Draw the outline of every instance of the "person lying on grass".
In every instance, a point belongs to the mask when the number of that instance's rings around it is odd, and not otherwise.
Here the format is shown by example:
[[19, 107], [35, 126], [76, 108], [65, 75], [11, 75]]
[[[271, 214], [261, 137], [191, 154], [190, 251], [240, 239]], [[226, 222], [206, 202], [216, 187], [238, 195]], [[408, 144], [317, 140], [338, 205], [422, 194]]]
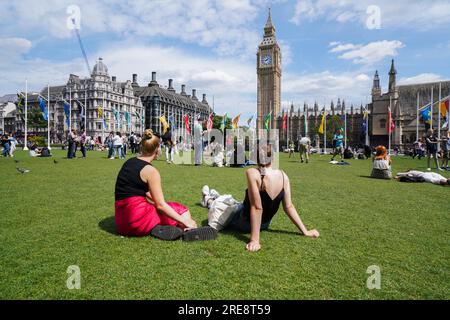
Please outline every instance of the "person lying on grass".
[[218, 231], [225, 228], [234, 229], [243, 232], [251, 232], [250, 242], [245, 246], [248, 251], [257, 251], [261, 249], [260, 240], [260, 230], [267, 230], [273, 217], [278, 210], [281, 201], [285, 212], [291, 220], [297, 227], [303, 235], [314, 238], [319, 237], [319, 233], [316, 229], [308, 230], [303, 224], [291, 199], [291, 190], [288, 176], [282, 170], [276, 170], [272, 168], [272, 145], [266, 145], [259, 148], [257, 156], [258, 168], [251, 168], [246, 171], [247, 183], [247, 188], [244, 203], [237, 202], [231, 195], [220, 195], [216, 190], [210, 189], [206, 184], [202, 189], [203, 198], [202, 203], [203, 206], [209, 208], [208, 217], [208, 225]]
[[[206, 232], [201, 228], [197, 229], [197, 224], [192, 218], [188, 208], [181, 204], [174, 202], [166, 202], [164, 196], [161, 184], [161, 178], [157, 169], [150, 164], [160, 155], [160, 138], [148, 128], [144, 133], [141, 143], [141, 156], [131, 158], [124, 163], [118, 175], [115, 187], [115, 222], [118, 234], [125, 236], [146, 236], [150, 234], [162, 240], [174, 240], [185, 236], [187, 230], [191, 238], [195, 236], [197, 240], [206, 240], [213, 239], [214, 233]], [[201, 234], [196, 234], [197, 230], [201, 230]]]
[[395, 179], [401, 182], [427, 182], [438, 185], [446, 186], [450, 186], [450, 178], [446, 178], [438, 173], [430, 172], [423, 172], [414, 170], [410, 170], [402, 173], [401, 172], [397, 173]]

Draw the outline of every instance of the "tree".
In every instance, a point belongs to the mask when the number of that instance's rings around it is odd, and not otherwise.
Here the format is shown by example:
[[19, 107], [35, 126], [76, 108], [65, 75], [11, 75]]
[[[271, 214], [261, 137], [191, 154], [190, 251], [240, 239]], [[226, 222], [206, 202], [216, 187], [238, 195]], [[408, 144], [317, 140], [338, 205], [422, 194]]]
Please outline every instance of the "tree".
[[[213, 115], [213, 128], [216, 129], [221, 129], [222, 127], [223, 118], [224, 116], [215, 115], [214, 117]], [[232, 128], [231, 123], [232, 119], [228, 117], [227, 116], [225, 129], [230, 129]]]
[[29, 108], [27, 118], [28, 116], [28, 127], [32, 129], [45, 128], [47, 127], [47, 121], [44, 120], [42, 114], [41, 110], [38, 106], [34, 106]]

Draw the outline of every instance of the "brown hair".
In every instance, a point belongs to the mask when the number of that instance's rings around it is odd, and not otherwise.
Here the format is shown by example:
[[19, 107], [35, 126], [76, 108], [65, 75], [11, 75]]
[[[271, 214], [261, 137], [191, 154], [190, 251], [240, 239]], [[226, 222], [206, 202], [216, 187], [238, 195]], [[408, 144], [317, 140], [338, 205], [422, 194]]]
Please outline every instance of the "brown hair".
[[148, 155], [152, 155], [156, 152], [158, 151], [160, 144], [160, 138], [156, 135], [155, 135], [151, 129], [146, 129], [143, 134], [143, 137], [141, 142], [141, 146], [142, 154]]
[[270, 144], [266, 144], [260, 145], [258, 142], [257, 159], [257, 163], [259, 167], [265, 167], [271, 164], [272, 160], [272, 145]]
[[386, 147], [380, 145], [376, 147], [376, 152], [375, 159], [386, 159], [387, 155], [387, 151]]

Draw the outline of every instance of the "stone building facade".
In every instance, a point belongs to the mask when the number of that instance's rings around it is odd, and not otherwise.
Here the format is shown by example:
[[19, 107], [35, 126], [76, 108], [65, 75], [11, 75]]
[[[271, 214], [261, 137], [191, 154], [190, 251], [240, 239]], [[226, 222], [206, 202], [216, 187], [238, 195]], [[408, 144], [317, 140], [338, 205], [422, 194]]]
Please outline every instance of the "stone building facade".
[[[126, 133], [134, 132], [141, 133], [146, 128], [152, 128], [156, 133], [161, 131], [160, 119], [161, 115], [165, 115], [167, 120], [171, 115], [175, 120], [177, 125], [181, 128], [184, 114], [189, 114], [191, 126], [195, 118], [202, 120], [206, 119], [212, 111], [204, 93], [201, 102], [196, 95], [196, 89], [192, 89], [192, 95], [186, 95], [184, 84], [180, 93], [176, 93], [172, 86], [173, 82], [170, 78], [168, 88], [161, 87], [156, 80], [156, 72], [152, 72], [152, 81], [146, 86], [138, 86], [137, 74], [133, 74], [132, 79], [124, 82], [118, 82], [116, 76], [110, 76], [107, 67], [104, 63], [100, 57], [94, 67], [90, 78], [81, 78], [77, 75], [71, 74], [66, 84], [57, 86], [44, 87], [40, 92], [28, 92], [28, 109], [39, 106], [38, 97], [40, 96], [49, 101], [47, 105], [50, 122], [50, 134], [52, 143], [65, 141], [69, 128], [64, 110], [64, 103], [71, 105], [70, 122], [70, 127], [79, 131], [84, 129], [85, 123], [87, 135], [100, 138], [102, 142], [111, 130]], [[19, 137], [24, 135], [24, 127], [23, 114], [15, 113], [15, 124], [11, 131], [16, 133]], [[47, 132], [47, 128], [40, 128], [32, 132], [30, 127], [29, 134], [41, 134]], [[86, 107], [86, 119], [81, 117], [81, 113]], [[129, 115], [131, 121], [127, 121], [125, 115]], [[17, 109], [17, 96], [14, 100]]]

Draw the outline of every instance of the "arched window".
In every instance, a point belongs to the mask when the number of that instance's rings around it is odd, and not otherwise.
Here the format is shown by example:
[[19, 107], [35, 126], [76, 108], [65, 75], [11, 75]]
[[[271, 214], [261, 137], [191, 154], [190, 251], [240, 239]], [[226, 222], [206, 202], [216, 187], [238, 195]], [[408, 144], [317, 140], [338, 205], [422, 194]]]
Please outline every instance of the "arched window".
[[379, 124], [380, 128], [384, 129], [385, 127], [386, 129], [386, 124], [387, 120], [385, 119], [380, 119]]

